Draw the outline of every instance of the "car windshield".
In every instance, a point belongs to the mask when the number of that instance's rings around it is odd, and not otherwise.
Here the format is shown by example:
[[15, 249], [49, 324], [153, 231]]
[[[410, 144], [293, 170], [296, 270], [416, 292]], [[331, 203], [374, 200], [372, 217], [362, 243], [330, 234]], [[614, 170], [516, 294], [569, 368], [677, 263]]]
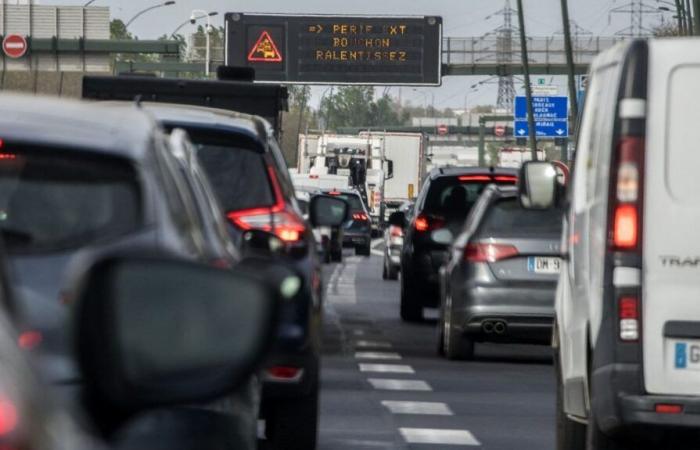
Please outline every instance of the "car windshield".
[[12, 153], [2, 153], [0, 160], [0, 229], [9, 252], [29, 252], [58, 250], [75, 247], [82, 247], [92, 242], [108, 240], [136, 229], [141, 222], [142, 210], [137, 179], [134, 169], [124, 162], [107, 158], [89, 158], [75, 155], [56, 149], [41, 149], [24, 148]]
[[211, 134], [204, 132], [190, 131], [191, 138], [197, 150], [198, 158], [208, 177], [224, 212], [237, 211], [252, 208], [270, 206], [274, 205], [274, 198], [263, 155], [258, 151], [249, 147], [247, 142], [241, 142], [239, 146], [234, 137]]
[[522, 208], [517, 199], [513, 197], [501, 199], [490, 205], [483, 219], [478, 233], [483, 236], [541, 235], [546, 236], [559, 236], [562, 231], [562, 218], [563, 210], [555, 208], [544, 210], [527, 210]]

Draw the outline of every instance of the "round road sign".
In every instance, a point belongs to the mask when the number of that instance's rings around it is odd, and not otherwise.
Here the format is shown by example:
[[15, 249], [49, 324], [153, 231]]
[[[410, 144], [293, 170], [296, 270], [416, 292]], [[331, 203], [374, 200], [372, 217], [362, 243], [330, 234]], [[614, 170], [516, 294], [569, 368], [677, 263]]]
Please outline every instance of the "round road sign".
[[442, 125], [438, 125], [437, 128], [438, 135], [442, 136], [447, 135], [449, 130], [447, 125], [441, 124]]
[[15, 59], [23, 57], [27, 53], [28, 47], [27, 39], [23, 36], [18, 34], [8, 34], [4, 39], [2, 45], [3, 50], [6, 56], [10, 57]]
[[497, 137], [501, 137], [505, 136], [506, 131], [506, 127], [503, 125], [496, 125], [494, 128], [494, 135]]

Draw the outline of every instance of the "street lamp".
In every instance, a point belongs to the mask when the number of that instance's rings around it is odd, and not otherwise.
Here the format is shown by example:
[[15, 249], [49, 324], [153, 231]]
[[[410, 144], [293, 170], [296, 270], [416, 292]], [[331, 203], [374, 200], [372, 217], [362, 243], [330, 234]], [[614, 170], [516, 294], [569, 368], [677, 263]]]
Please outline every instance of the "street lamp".
[[[176, 34], [186, 25], [192, 23], [190, 18], [181, 24], [171, 33], [170, 38], [171, 40], [174, 39]], [[207, 16], [212, 17], [217, 16], [218, 12], [214, 11], [207, 14]], [[207, 17], [205, 16], [197, 16], [196, 18], [195, 16], [195, 21]]]
[[86, 7], [95, 2], [97, 0], [90, 0], [84, 4], [83, 7]]
[[200, 9], [196, 9], [191, 12], [190, 23], [195, 24], [198, 19], [198, 14], [207, 19], [207, 25], [205, 31], [206, 41], [205, 74], [208, 79], [210, 75], [210, 56], [211, 52], [210, 45], [211, 15], [207, 11]]
[[126, 23], [125, 28], [126, 29], [139, 17], [144, 14], [155, 9], [157, 9], [163, 7], [174, 5], [176, 2], [172, 0], [170, 0], [147, 8], [139, 12], [134, 16]]

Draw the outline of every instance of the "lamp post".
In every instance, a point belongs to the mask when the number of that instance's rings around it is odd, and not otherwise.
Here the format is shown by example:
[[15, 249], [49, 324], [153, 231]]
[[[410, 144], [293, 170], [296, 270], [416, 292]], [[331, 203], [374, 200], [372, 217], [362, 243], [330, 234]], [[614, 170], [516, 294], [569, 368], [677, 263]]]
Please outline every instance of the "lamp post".
[[171, 0], [149, 7], [139, 12], [130, 19], [125, 25], [125, 30], [138, 18], [144, 14], [150, 11], [160, 8], [173, 5], [176, 3], [174, 0]]
[[206, 50], [205, 75], [208, 79], [210, 76], [210, 56], [211, 52], [210, 41], [211, 21], [211, 17], [207, 11], [200, 9], [194, 9], [191, 14], [190, 23], [194, 24], [197, 20], [197, 16], [200, 15], [206, 18], [207, 22], [205, 31], [206, 41]]
[[520, 32], [521, 52], [525, 84], [527, 106], [529, 137], [529, 144], [532, 155], [532, 161], [538, 160], [537, 149], [536, 131], [532, 99], [532, 88], [530, 82], [530, 76], [529, 61], [525, 25], [523, 7], [523, 0], [517, 0], [518, 12], [518, 16]]
[[83, 7], [86, 7], [95, 2], [97, 0], [90, 0], [84, 4]]
[[[171, 33], [170, 38], [171, 40], [174, 39], [176, 34], [185, 26], [190, 23], [192, 23], [190, 18], [181, 24]], [[217, 16], [218, 12], [214, 11], [207, 14], [207, 16], [212, 17]], [[207, 17], [205, 16], [199, 16], [195, 17], [195, 22], [200, 19]]]

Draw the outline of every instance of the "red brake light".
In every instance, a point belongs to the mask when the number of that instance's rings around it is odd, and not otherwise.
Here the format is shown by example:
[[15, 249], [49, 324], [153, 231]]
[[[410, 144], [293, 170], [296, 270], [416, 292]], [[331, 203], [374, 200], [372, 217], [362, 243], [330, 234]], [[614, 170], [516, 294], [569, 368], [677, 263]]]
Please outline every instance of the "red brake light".
[[395, 237], [401, 237], [403, 236], [403, 232], [402, 228], [394, 225], [391, 225], [390, 228], [390, 236]]
[[299, 377], [302, 373], [302, 369], [297, 367], [285, 366], [275, 366], [267, 369], [267, 374], [269, 378], [279, 380], [281, 381], [286, 380], [293, 380]]
[[621, 340], [630, 342], [639, 340], [639, 302], [637, 296], [624, 296], [619, 298], [618, 303], [618, 309], [619, 331]]
[[516, 256], [519, 254], [517, 248], [511, 245], [484, 243], [474, 243], [472, 244], [468, 244], [464, 252], [464, 256], [467, 261], [474, 262], [495, 262]]
[[15, 430], [18, 424], [19, 420], [17, 409], [13, 402], [6, 398], [0, 396], [0, 437], [8, 434]]
[[459, 181], [487, 181], [487, 182], [492, 180], [491, 176], [485, 175], [463, 175], [465, 176], [460, 176], [458, 177]]
[[306, 227], [303, 221], [296, 213], [285, 210], [285, 205], [280, 186], [273, 168], [268, 166], [268, 172], [275, 196], [276, 200], [275, 206], [267, 207], [262, 207], [228, 212], [227, 217], [234, 225], [243, 230], [258, 229], [271, 232], [275, 234], [281, 239], [286, 242], [295, 242], [301, 240]]
[[415, 219], [414, 226], [416, 231], [423, 232], [438, 229], [443, 227], [445, 223], [444, 219], [440, 217], [436, 216], [421, 214]]
[[353, 216], [353, 220], [363, 221], [367, 221], [369, 220], [368, 216], [364, 213], [353, 213], [352, 218]]
[[21, 349], [26, 350], [31, 350], [35, 348], [40, 345], [43, 340], [43, 334], [37, 331], [27, 331], [20, 334], [18, 340], [18, 344]]
[[621, 204], [616, 206], [614, 214], [613, 242], [615, 247], [622, 249], [633, 249], [637, 247], [638, 237], [638, 219], [637, 206], [630, 204]]
[[518, 176], [508, 175], [501, 175], [493, 177], [495, 178], [493, 179], [498, 182], [516, 183], [518, 178], [516, 177]]
[[339, 191], [331, 191], [327, 193], [329, 194], [328, 195], [336, 196], [341, 195], [341, 192]]
[[[16, 154], [10, 153], [0, 153], [0, 160], [15, 160], [17, 156]], [[1, 149], [1, 145], [0, 147]]]
[[641, 206], [642, 186], [641, 179], [643, 162], [644, 144], [643, 138], [634, 136], [621, 138], [617, 147], [617, 165], [613, 187], [611, 191], [612, 199], [610, 226], [611, 246], [618, 251], [635, 251], [639, 249], [641, 230]]

